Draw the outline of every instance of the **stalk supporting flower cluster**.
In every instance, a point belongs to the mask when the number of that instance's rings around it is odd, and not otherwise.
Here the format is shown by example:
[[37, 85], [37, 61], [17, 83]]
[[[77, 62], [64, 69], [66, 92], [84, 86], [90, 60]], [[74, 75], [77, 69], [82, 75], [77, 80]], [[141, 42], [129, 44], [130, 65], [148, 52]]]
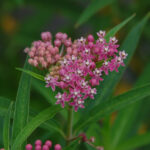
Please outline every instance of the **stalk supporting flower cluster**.
[[68, 123], [67, 132], [68, 130], [67, 137], [67, 144], [69, 144], [72, 138], [72, 134], [73, 120], [73, 109], [71, 105], [68, 109]]
[[25, 50], [28, 54], [30, 58], [29, 58], [28, 62], [32, 65], [38, 68], [43, 69], [47, 69], [47, 74], [45, 78], [46, 83], [46, 87], [51, 87], [54, 92], [56, 87], [60, 88], [63, 91], [57, 93], [56, 98], [57, 99], [56, 104], [60, 104], [64, 108], [66, 103], [74, 108], [75, 112], [80, 108], [85, 108], [84, 103], [87, 98], [94, 99], [94, 96], [97, 92], [96, 87], [103, 81], [103, 77], [113, 71], [118, 71], [119, 66], [124, 66], [124, 60], [127, 56], [124, 50], [122, 51], [118, 51], [119, 44], [117, 44], [118, 40], [114, 37], [110, 37], [109, 42], [106, 42], [105, 37], [105, 31], [99, 31], [95, 40], [93, 35], [89, 35], [85, 38], [81, 37], [81, 38], [73, 41], [68, 37], [66, 33], [57, 33], [53, 42], [52, 40], [52, 36], [50, 32], [45, 32], [41, 34], [42, 40], [33, 42], [32, 47], [30, 48], [26, 48]]

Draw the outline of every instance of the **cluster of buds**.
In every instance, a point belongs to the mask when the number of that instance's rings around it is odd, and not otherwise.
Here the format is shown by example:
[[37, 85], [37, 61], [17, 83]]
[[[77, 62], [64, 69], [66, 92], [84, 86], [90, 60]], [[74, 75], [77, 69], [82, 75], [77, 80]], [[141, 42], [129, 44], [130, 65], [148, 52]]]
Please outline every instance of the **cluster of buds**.
[[41, 35], [41, 39], [43, 40], [35, 41], [33, 42], [31, 48], [27, 48], [24, 50], [29, 56], [30, 57], [28, 61], [30, 65], [31, 64], [33, 66], [44, 69], [48, 69], [51, 65], [56, 63], [60, 59], [63, 52], [59, 49], [62, 49], [63, 51], [63, 46], [68, 47], [72, 44], [71, 40], [72, 39], [68, 38], [67, 34], [63, 33], [57, 33], [55, 36], [54, 44], [52, 44], [52, 36], [50, 32], [43, 32]]
[[[41, 140], [37, 140], [36, 139], [35, 144], [34, 146], [30, 144], [27, 144], [25, 148], [27, 150], [52, 150], [52, 142], [49, 140], [46, 141], [45, 144], [42, 145], [42, 141]], [[60, 144], [55, 144], [54, 146], [54, 150], [62, 150], [62, 148]], [[2, 148], [0, 150], [4, 150], [6, 149]]]
[[[36, 140], [35, 142], [35, 146], [30, 145], [32, 144], [27, 144], [26, 146], [26, 150], [33, 150], [33, 146], [34, 148], [34, 150], [48, 150], [52, 149], [52, 142], [49, 140], [46, 141], [44, 145], [42, 145], [42, 141], [40, 140]], [[54, 144], [54, 150], [62, 150], [61, 145], [60, 144], [56, 144], [55, 146]]]
[[[119, 44], [117, 44], [118, 40], [114, 37], [110, 37], [109, 42], [105, 41], [105, 31], [99, 31], [97, 34], [98, 38], [94, 39], [93, 35], [89, 35], [85, 38], [81, 37], [82, 38], [72, 41], [71, 42], [71, 38], [67, 38], [67, 34], [63, 33], [58, 33], [56, 34], [53, 46], [52, 45], [52, 37], [50, 33], [46, 32], [42, 33], [42, 41], [34, 42], [30, 50], [26, 50], [30, 57], [29, 63], [35, 66], [39, 66], [39, 63], [44, 67], [48, 69], [48, 73], [45, 78], [46, 83], [46, 87], [51, 87], [54, 92], [56, 86], [60, 88], [65, 92], [61, 93], [59, 92], [56, 96], [56, 104], [61, 104], [62, 107], [64, 107], [66, 102], [73, 107], [76, 112], [80, 108], [84, 108], [84, 103], [87, 98], [94, 99], [94, 96], [97, 92], [95, 87], [100, 84], [103, 80], [103, 76], [109, 74], [109, 71], [118, 71], [119, 66], [124, 66], [124, 60], [127, 56], [124, 50], [122, 51], [118, 51]], [[45, 43], [41, 45], [45, 46], [44, 50], [42, 51], [44, 55], [40, 55], [40, 51], [41, 46], [37, 46], [35, 43]], [[48, 61], [47, 56], [51, 57], [53, 61]], [[49, 43], [51, 46], [50, 50], [47, 46]], [[55, 53], [52, 53], [52, 49], [56, 49]], [[33, 52], [33, 56], [29, 54]], [[34, 49], [35, 53], [31, 50]], [[43, 59], [43, 61], [39, 60]]]

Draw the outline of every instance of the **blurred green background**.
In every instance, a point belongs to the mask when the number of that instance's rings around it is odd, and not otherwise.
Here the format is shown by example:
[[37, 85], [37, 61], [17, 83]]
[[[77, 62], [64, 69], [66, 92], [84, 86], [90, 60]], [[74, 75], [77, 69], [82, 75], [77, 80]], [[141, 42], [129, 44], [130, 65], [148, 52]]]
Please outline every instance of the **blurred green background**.
[[[81, 25], [78, 25], [78, 20], [84, 11], [90, 4], [93, 0], [0, 0], [0, 96], [3, 96], [15, 100], [20, 74], [15, 68], [23, 66], [26, 56], [23, 51], [25, 47], [30, 46], [32, 41], [40, 39], [40, 33], [48, 30], [54, 34], [60, 31], [65, 32], [74, 39], [81, 36], [85, 36], [90, 33], [94, 34], [101, 29], [107, 31], [127, 18], [136, 12], [136, 17], [131, 21], [116, 35], [119, 40], [120, 45], [131, 27], [135, 25], [138, 21], [144, 17], [150, 9], [150, 0], [112, 0], [112, 2], [103, 8], [97, 11]], [[115, 94], [119, 94], [124, 92], [131, 88], [138, 78], [142, 72], [144, 68], [150, 61], [150, 22], [148, 22], [144, 29], [139, 43], [136, 51], [121, 81], [116, 89]], [[33, 108], [44, 109], [47, 105], [47, 103], [41, 95], [33, 88], [31, 95], [31, 104]], [[143, 125], [139, 131], [139, 133], [144, 133], [150, 126], [150, 121], [147, 116]], [[42, 105], [36, 105], [36, 101], [42, 101]], [[0, 135], [1, 137], [1, 130]]]

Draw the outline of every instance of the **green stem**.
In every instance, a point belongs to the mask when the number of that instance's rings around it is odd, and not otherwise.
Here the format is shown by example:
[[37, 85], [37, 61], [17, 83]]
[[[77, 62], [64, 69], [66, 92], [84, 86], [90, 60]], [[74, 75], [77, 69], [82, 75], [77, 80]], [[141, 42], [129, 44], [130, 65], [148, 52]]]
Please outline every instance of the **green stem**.
[[73, 119], [73, 108], [74, 107], [70, 106], [68, 108], [68, 120], [67, 133], [67, 144], [69, 144], [72, 138], [72, 133]]

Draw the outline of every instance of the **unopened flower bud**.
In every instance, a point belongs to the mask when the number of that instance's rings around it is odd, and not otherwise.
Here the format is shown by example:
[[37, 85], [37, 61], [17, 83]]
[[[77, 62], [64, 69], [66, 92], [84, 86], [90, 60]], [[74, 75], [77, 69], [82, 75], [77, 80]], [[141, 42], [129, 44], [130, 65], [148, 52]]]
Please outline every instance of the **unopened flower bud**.
[[62, 150], [61, 145], [60, 144], [56, 144], [54, 147], [54, 150]]
[[27, 144], [26, 146], [26, 150], [32, 150], [32, 145], [31, 144]]

